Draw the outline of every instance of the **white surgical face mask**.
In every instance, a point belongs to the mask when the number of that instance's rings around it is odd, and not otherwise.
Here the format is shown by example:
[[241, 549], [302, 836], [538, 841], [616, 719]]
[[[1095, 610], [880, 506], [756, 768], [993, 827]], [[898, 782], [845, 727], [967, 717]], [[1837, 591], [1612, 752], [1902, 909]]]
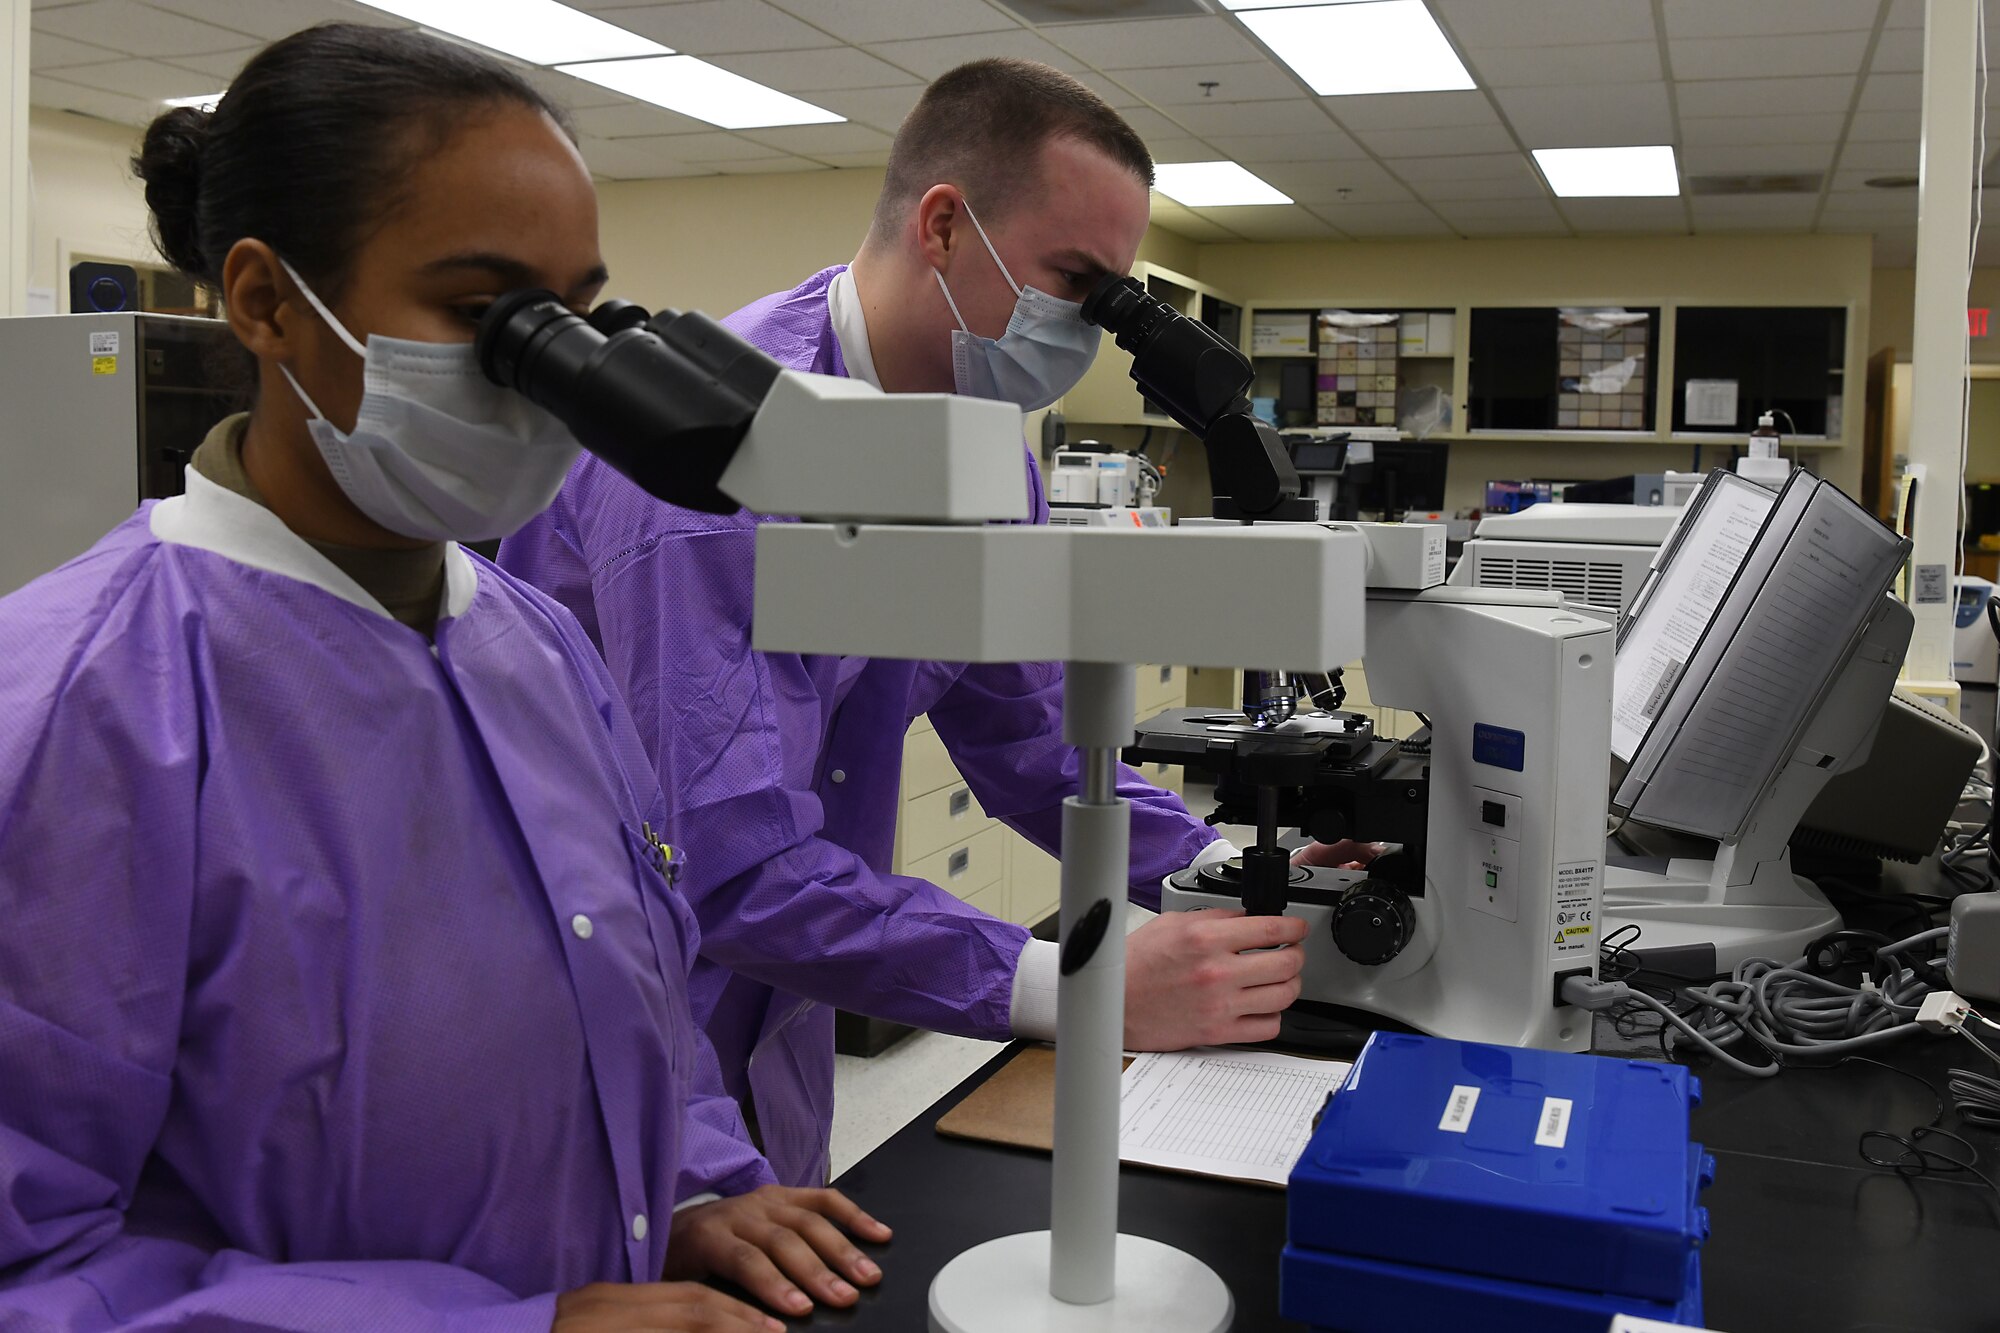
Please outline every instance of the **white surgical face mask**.
[[997, 341], [970, 332], [940, 271], [932, 270], [960, 328], [952, 333], [955, 385], [960, 394], [1015, 403], [1027, 412], [1047, 407], [1075, 386], [1091, 364], [1097, 349], [1099, 329], [1083, 320], [1080, 305], [1015, 283], [968, 204], [964, 210], [1018, 301], [1005, 332]]
[[357, 508], [385, 529], [416, 539], [478, 541], [511, 536], [553, 501], [581, 447], [568, 430], [545, 409], [485, 379], [471, 344], [439, 344], [369, 335], [365, 346], [350, 333], [286, 262], [283, 268], [321, 318], [363, 361], [363, 394], [352, 432], [342, 432], [321, 413], [288, 367], [279, 367], [311, 414], [307, 427], [335, 479]]

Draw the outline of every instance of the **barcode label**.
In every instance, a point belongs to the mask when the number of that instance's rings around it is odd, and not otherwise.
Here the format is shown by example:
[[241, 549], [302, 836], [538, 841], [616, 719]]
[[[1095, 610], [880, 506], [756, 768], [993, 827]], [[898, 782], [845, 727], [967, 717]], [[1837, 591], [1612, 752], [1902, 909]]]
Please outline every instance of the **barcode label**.
[[1441, 1131], [1463, 1133], [1468, 1132], [1480, 1091], [1477, 1086], [1455, 1085], [1452, 1090], [1438, 1127]]
[[1535, 1145], [1560, 1149], [1565, 1146], [1573, 1104], [1570, 1099], [1545, 1097], [1535, 1139]]

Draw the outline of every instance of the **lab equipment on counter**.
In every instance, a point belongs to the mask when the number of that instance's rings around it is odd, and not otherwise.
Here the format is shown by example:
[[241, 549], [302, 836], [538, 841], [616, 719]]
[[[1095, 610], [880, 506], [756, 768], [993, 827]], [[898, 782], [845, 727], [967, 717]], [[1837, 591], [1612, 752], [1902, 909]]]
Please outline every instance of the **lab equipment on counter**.
[[1699, 1084], [1683, 1067], [1648, 1061], [1518, 1049], [1384, 1031], [1369, 1039], [1289, 1175], [1287, 1244], [1281, 1264], [1281, 1311], [1317, 1330], [1387, 1333], [1416, 1329], [1475, 1328], [1495, 1333], [1600, 1333], [1617, 1313], [1700, 1325], [1699, 1249], [1710, 1224], [1698, 1197], [1713, 1176], [1714, 1162], [1690, 1137], [1690, 1112], [1700, 1099]]
[[0, 532], [0, 596], [13, 591], [86, 550], [146, 500], [181, 494], [184, 467], [211, 427], [237, 407], [240, 386], [230, 382], [226, 367], [244, 354], [224, 321], [126, 311], [0, 319]]
[[1961, 684], [2000, 685], [2000, 628], [1987, 608], [1994, 605], [1995, 584], [1977, 576], [1961, 575], [1954, 580], [1957, 598], [1954, 621], [1953, 660], [1953, 679]]
[[1449, 580], [1456, 586], [1550, 589], [1575, 603], [1618, 613], [1629, 607], [1643, 585], [1656, 554], [1681, 516], [1682, 509], [1650, 505], [1566, 502], [1561, 504], [1539, 504], [1514, 512], [1489, 513], [1480, 520]]
[[[1064, 739], [1078, 748], [1081, 792], [1065, 803], [1052, 1227], [976, 1245], [950, 1262], [931, 1284], [931, 1327], [952, 1332], [1047, 1327], [1216, 1331], [1229, 1326], [1233, 1301], [1208, 1266], [1162, 1243], [1117, 1232], [1118, 1109], [1123, 1023], [1124, 931], [1105, 928], [1127, 893], [1129, 807], [1116, 796], [1116, 751], [1131, 737], [1136, 662], [1211, 660], [1228, 667], [1275, 659], [1322, 671], [1359, 653], [1364, 550], [1354, 535], [1299, 528], [1212, 531], [1071, 529], [987, 521], [1027, 516], [1028, 490], [1015, 406], [954, 395], [886, 395], [855, 381], [788, 371], [706, 317], [610, 303], [583, 319], [546, 291], [504, 295], [483, 316], [476, 347], [488, 377], [525, 393], [568, 424], [581, 443], [655, 496], [690, 508], [819, 519], [757, 525], [753, 645], [757, 650], [983, 662], [1065, 661]], [[1085, 308], [1129, 353], [1174, 368], [1171, 391], [1154, 395], [1181, 424], [1205, 434], [1211, 473], [1246, 513], [1266, 513], [1297, 494], [1297, 480], [1272, 428], [1249, 415], [1247, 362], [1235, 349], [1125, 280], [1105, 280]], [[1133, 615], [1128, 590], [1150, 577], [1209, 601], [1266, 576], [1298, 589], [1302, 604], [1245, 608], [1221, 643], [1193, 619]]]
[[1163, 482], [1158, 468], [1141, 455], [1102, 450], [1068, 449], [1056, 452], [1046, 488], [1050, 507], [1149, 507]]

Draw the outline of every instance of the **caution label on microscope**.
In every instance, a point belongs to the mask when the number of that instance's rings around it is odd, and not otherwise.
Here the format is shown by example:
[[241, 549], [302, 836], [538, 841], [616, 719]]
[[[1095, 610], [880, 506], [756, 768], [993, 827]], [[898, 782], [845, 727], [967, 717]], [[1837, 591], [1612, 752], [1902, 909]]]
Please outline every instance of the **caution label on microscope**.
[[1555, 958], [1589, 957], [1596, 946], [1598, 921], [1600, 861], [1590, 860], [1559, 864], [1557, 868], [1549, 935], [1552, 954]]

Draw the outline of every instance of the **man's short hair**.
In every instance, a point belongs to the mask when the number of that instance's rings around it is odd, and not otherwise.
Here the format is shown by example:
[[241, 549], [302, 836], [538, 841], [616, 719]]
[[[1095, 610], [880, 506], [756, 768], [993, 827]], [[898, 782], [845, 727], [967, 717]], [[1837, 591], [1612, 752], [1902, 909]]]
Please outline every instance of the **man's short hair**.
[[951, 183], [966, 191], [979, 211], [997, 219], [1033, 190], [1042, 146], [1057, 138], [1070, 137], [1102, 151], [1151, 187], [1154, 176], [1152, 159], [1141, 138], [1109, 105], [1079, 81], [1044, 64], [1015, 58], [988, 58], [957, 66], [931, 83], [899, 129], [892, 146], [884, 186], [875, 215], [875, 227], [885, 238], [901, 226], [911, 205], [938, 183]]

